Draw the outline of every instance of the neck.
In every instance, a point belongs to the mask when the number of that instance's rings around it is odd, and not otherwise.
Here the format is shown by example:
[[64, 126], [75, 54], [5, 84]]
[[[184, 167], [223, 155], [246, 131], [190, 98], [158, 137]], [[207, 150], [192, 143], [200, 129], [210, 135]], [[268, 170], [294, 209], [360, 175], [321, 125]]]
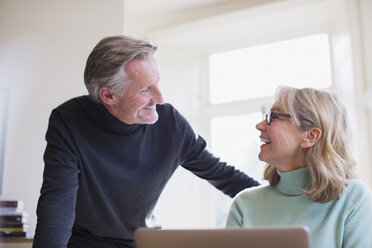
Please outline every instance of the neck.
[[306, 167], [305, 158], [305, 151], [303, 150], [298, 150], [300, 151], [296, 151], [294, 156], [288, 159], [286, 159], [275, 164], [276, 163], [270, 163], [270, 165], [271, 165], [278, 169], [279, 171], [286, 172], [290, 171], [295, 170]]
[[110, 105], [106, 103], [102, 102], [102, 104], [110, 114], [123, 123], [127, 125], [132, 125], [137, 123], [133, 123], [125, 119], [121, 118], [120, 114], [119, 114], [117, 109], [111, 105]]
[[278, 170], [278, 175], [279, 173], [280, 178], [279, 182], [275, 185], [279, 191], [283, 193], [283, 194], [295, 196], [295, 195], [299, 195], [303, 194], [303, 190], [307, 187], [309, 180], [309, 173], [307, 168], [300, 168], [302, 169], [293, 170], [289, 172], [283, 172]]
[[299, 169], [306, 167], [305, 164], [291, 164], [293, 165], [288, 165], [278, 166], [272, 165], [275, 167], [280, 171], [283, 172], [287, 172]]

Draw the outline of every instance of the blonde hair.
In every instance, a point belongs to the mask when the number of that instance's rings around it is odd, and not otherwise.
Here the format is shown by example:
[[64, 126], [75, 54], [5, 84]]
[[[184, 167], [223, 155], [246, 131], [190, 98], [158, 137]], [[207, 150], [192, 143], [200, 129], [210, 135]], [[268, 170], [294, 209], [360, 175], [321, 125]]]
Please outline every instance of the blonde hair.
[[[345, 108], [337, 95], [321, 90], [310, 88], [304, 88], [300, 89], [288, 87], [281, 87], [277, 89], [273, 106], [277, 107], [282, 111], [291, 115], [291, 122], [301, 130], [307, 130], [315, 126], [322, 130], [322, 135], [318, 142], [312, 147], [307, 149], [305, 153], [305, 160], [310, 176], [309, 184], [304, 192], [310, 201], [325, 203], [335, 199], [338, 199], [344, 190], [348, 179], [355, 177], [355, 170], [356, 164], [352, 156], [351, 145], [351, 134]], [[264, 172], [264, 179], [269, 181], [270, 185], [275, 185], [280, 179], [275, 166], [267, 165]]]
[[103, 86], [109, 86], [114, 92], [120, 96], [123, 96], [126, 84], [130, 81], [129, 80], [124, 70], [124, 65], [133, 59], [147, 57], [153, 55], [158, 48], [145, 40], [135, 39], [128, 36], [110, 36], [103, 39], [94, 47], [87, 60], [84, 75], [84, 81], [87, 89], [92, 100], [101, 104], [101, 100], [99, 94], [99, 89]]

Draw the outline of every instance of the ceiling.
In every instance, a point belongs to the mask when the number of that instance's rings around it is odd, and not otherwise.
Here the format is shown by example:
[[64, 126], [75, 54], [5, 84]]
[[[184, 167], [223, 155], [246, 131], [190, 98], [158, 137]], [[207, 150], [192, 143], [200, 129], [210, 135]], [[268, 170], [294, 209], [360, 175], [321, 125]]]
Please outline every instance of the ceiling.
[[280, 1], [284, 0], [124, 0], [124, 25], [125, 31], [136, 35], [140, 34], [144, 34], [168, 27], [185, 23], [229, 12], [238, 10], [243, 8], [247, 8], [271, 2]]
[[198, 8], [207, 8], [216, 5], [226, 4], [230, 4], [236, 2], [247, 2], [247, 0], [241, 1], [243, 0], [154, 0], [125, 0], [125, 6], [130, 10], [130, 14], [139, 18], [147, 18], [158, 17], [162, 15], [166, 15], [174, 12], [181, 13], [179, 12], [192, 11]]

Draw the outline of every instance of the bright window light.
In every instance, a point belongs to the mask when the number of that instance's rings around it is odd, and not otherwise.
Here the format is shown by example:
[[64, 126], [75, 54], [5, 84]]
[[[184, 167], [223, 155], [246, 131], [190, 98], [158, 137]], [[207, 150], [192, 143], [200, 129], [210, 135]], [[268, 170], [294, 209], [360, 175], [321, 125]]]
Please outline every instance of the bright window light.
[[[265, 163], [258, 160], [258, 156], [260, 145], [259, 132], [255, 127], [256, 124], [262, 120], [262, 114], [259, 112], [249, 114], [232, 116], [228, 116], [213, 118], [211, 124], [211, 142], [213, 153], [219, 156], [223, 160], [243, 171], [250, 176], [258, 180], [262, 178]], [[216, 225], [221, 228], [225, 225], [227, 214], [231, 204], [232, 199], [219, 193], [215, 201], [219, 203], [216, 206]]]
[[276, 88], [280, 85], [284, 85], [296, 87], [305, 87], [326, 88], [332, 85], [328, 34], [319, 34], [310, 36], [246, 48], [211, 55], [209, 63], [210, 99], [212, 103], [221, 103], [270, 96], [274, 94]]

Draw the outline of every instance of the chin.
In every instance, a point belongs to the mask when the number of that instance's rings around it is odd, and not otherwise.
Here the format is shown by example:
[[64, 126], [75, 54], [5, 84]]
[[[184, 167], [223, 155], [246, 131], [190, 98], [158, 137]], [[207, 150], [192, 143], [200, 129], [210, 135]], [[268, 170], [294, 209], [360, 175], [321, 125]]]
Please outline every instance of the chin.
[[264, 155], [263, 155], [261, 151], [258, 155], [258, 159], [261, 161], [266, 162], [265, 159]]
[[137, 119], [139, 120], [141, 124], [152, 124], [156, 123], [158, 119], [158, 115], [157, 112], [153, 112], [155, 113], [148, 113], [145, 115], [146, 114], [138, 115]]
[[150, 121], [145, 124], [147, 124], [152, 125], [150, 124], [155, 124], [157, 122], [157, 118], [156, 120]]
[[259, 157], [259, 160], [266, 163], [266, 164], [270, 164], [271, 166], [270, 158], [263, 156], [265, 155], [259, 154], [258, 159]]
[[142, 123], [146, 124], [153, 124], [157, 122], [158, 118], [158, 116], [156, 116], [152, 118], [149, 118]]

